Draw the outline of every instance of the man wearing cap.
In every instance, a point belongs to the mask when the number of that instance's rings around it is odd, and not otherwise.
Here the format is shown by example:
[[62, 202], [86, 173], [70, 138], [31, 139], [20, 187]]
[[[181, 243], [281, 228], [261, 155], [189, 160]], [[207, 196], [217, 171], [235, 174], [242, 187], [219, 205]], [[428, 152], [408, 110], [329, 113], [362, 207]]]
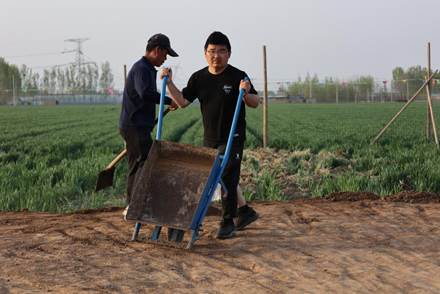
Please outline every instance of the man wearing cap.
[[[154, 123], [156, 115], [156, 104], [160, 104], [160, 95], [157, 90], [156, 80], [157, 74], [155, 67], [161, 66], [165, 61], [168, 55], [175, 57], [179, 55], [171, 48], [169, 38], [163, 34], [155, 34], [148, 40], [145, 55], [133, 65], [128, 74], [124, 89], [123, 95], [122, 106], [119, 123], [120, 133], [126, 143], [128, 163], [127, 196], [126, 195], [127, 205], [131, 200], [131, 195], [136, 172], [140, 169], [147, 158], [149, 150], [152, 144], [151, 132], [154, 127]], [[165, 103], [175, 108], [176, 104], [168, 97], [165, 97]]]

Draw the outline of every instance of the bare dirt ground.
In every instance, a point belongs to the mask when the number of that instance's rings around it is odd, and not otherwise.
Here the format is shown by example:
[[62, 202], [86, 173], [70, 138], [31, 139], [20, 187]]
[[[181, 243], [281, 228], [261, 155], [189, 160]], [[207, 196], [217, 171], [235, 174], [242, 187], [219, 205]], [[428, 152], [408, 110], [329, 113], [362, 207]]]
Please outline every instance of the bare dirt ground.
[[[220, 241], [214, 238], [220, 216], [206, 217], [204, 233], [191, 251], [150, 244], [146, 241], [129, 242], [133, 225], [123, 221], [120, 208], [63, 215], [31, 212], [0, 213], [0, 293], [54, 292], [59, 293], [195, 293], [331, 293], [376, 292], [383, 293], [440, 293], [440, 204], [438, 195], [420, 193], [395, 195], [392, 201], [385, 201], [368, 194], [344, 194], [338, 193], [325, 200], [297, 200], [289, 202], [261, 202], [252, 204], [262, 216], [258, 221], [232, 239]], [[144, 226], [141, 232], [143, 236], [151, 231], [152, 226]]]

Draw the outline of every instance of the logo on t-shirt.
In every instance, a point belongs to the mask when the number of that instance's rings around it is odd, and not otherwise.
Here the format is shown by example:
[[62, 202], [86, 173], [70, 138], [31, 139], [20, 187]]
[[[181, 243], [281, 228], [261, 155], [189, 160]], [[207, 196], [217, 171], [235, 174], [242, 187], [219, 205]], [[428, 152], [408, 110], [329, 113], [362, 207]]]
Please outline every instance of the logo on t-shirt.
[[225, 85], [224, 84], [223, 89], [226, 94], [230, 94], [232, 90], [232, 86], [230, 85]]

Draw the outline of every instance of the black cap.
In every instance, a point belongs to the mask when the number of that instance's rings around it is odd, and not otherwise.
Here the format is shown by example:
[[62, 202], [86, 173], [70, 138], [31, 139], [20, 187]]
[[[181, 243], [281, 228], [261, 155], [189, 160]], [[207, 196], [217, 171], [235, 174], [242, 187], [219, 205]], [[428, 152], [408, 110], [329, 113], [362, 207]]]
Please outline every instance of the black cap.
[[166, 35], [159, 33], [150, 37], [147, 46], [153, 48], [159, 46], [159, 47], [167, 50], [169, 55], [173, 57], [177, 57], [179, 55], [171, 48], [169, 39]]

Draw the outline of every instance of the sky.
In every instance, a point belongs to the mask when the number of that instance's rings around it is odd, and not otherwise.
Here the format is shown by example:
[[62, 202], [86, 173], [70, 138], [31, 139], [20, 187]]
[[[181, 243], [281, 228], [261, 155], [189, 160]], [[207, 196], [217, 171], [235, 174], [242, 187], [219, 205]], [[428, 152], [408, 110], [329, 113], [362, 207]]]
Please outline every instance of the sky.
[[250, 0], [205, 1], [201, 0], [136, 1], [72, 0], [0, 0], [0, 55], [13, 64], [26, 64], [38, 71], [47, 66], [72, 62], [75, 57], [73, 53], [60, 53], [74, 48], [74, 44], [63, 41], [70, 38], [90, 38], [82, 46], [87, 59], [99, 63], [110, 61], [114, 75], [116, 88], [121, 88], [123, 84], [123, 64], [130, 66], [143, 55], [148, 38], [155, 33], [165, 33], [171, 40], [171, 45], [180, 54], [177, 58], [169, 57], [164, 65], [174, 68], [176, 85], [182, 87], [194, 71], [206, 66], [203, 49], [206, 38], [212, 31], [221, 31], [229, 37], [232, 47], [232, 54], [229, 63], [247, 72], [257, 89], [262, 89], [263, 74], [262, 45], [267, 47], [267, 71], [270, 89], [283, 82], [294, 81], [300, 76], [317, 74], [320, 79], [331, 76], [342, 80], [355, 78], [361, 75], [371, 75], [378, 80], [390, 79], [392, 70], [396, 66], [408, 67], [417, 64], [427, 66], [427, 42], [431, 42], [432, 63], [434, 69], [440, 65], [440, 0], [274, 0], [270, 1]]

